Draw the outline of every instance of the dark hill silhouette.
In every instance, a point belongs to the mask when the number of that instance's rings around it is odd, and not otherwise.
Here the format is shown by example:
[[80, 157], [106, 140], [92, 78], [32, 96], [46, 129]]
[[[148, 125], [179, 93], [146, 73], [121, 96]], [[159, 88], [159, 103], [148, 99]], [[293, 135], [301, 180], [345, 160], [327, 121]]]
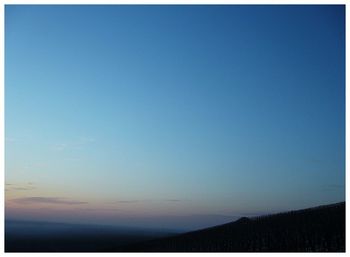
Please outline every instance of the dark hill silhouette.
[[158, 229], [148, 229], [124, 227], [102, 225], [86, 224], [76, 224], [48, 222], [5, 220], [5, 251], [8, 252], [103, 252], [112, 245], [116, 248], [123, 246], [158, 238], [163, 238], [172, 235], [179, 234], [170, 230]]
[[121, 249], [114, 249], [114, 251], [141, 252], [345, 252], [345, 202], [335, 204], [277, 214], [251, 218], [244, 217], [236, 221], [222, 225], [196, 231], [161, 239], [152, 240], [128, 246]]

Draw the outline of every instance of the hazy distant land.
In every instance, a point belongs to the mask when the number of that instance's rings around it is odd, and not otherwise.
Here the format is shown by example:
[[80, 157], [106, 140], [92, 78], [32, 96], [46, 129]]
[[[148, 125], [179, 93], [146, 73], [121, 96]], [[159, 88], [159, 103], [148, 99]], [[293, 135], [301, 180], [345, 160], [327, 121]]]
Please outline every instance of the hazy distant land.
[[171, 231], [115, 227], [98, 225], [85, 225], [43, 222], [17, 221], [7, 220], [5, 224], [5, 252], [345, 252], [345, 202], [335, 204], [271, 215], [252, 218], [243, 217], [237, 221], [218, 226], [182, 234]]

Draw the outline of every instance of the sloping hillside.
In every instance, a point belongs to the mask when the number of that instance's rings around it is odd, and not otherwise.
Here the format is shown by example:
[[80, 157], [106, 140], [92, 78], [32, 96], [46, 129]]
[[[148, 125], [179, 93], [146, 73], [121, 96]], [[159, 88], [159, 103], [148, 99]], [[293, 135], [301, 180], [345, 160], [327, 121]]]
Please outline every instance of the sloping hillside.
[[345, 202], [335, 204], [307, 209], [249, 219], [250, 218], [242, 218], [234, 222], [202, 230], [200, 230], [176, 236], [136, 244], [120, 250], [122, 251], [141, 252], [309, 252], [345, 252]]

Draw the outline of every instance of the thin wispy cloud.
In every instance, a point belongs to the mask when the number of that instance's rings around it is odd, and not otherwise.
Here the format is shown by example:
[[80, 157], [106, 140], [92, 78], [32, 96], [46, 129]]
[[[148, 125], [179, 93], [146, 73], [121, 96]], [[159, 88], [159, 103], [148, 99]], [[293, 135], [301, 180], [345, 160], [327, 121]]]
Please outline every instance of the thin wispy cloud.
[[33, 190], [36, 188], [34, 187], [13, 187], [8, 189], [13, 190], [17, 190], [22, 191]]
[[16, 138], [6, 137], [5, 140], [5, 142], [9, 143], [14, 142], [18, 141], [17, 140]]
[[64, 143], [59, 143], [61, 144], [55, 144], [54, 146], [54, 150], [60, 151], [64, 151], [68, 146], [68, 145]]
[[86, 137], [82, 137], [74, 141], [69, 142], [65, 142], [59, 143], [54, 144], [53, 149], [57, 151], [65, 151], [69, 149], [80, 149], [84, 148], [88, 145], [94, 143], [96, 140], [93, 138]]
[[52, 197], [24, 197], [22, 198], [17, 198], [12, 200], [12, 202], [18, 203], [21, 204], [28, 204], [39, 203], [54, 204], [73, 205], [87, 204], [89, 202], [72, 200], [66, 198]]
[[32, 190], [36, 189], [36, 188], [33, 183], [29, 182], [28, 183], [23, 185], [24, 184], [17, 184], [7, 183], [5, 184], [6, 188], [6, 191], [25, 191]]
[[136, 203], [140, 202], [140, 200], [120, 200], [113, 202], [116, 203], [124, 203], [122, 204]]
[[96, 140], [94, 138], [86, 137], [82, 137], [79, 139], [80, 143], [94, 143]]
[[83, 208], [79, 209], [79, 210], [91, 212], [118, 212], [122, 210], [115, 208]]
[[178, 199], [164, 199], [164, 201], [171, 202], [179, 202], [182, 200]]
[[334, 191], [344, 189], [344, 185], [338, 184], [328, 184], [324, 185], [320, 188], [324, 191]]
[[132, 200], [115, 200], [117, 201], [107, 202], [110, 204], [129, 204], [133, 203], [148, 202], [178, 202], [182, 201], [181, 199], [171, 198], [167, 199], [150, 199]]

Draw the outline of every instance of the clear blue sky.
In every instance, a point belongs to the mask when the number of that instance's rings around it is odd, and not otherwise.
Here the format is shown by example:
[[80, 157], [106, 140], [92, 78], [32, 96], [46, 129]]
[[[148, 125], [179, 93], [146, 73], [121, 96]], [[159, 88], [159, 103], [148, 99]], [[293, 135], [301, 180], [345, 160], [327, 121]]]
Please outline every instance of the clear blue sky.
[[[132, 216], [142, 225], [149, 219], [162, 217], [177, 224], [171, 217], [215, 217], [209, 222], [203, 218], [203, 226], [241, 215], [265, 213], [308, 207], [345, 200], [345, 6], [5, 6], [5, 100], [7, 217], [49, 220], [70, 220], [73, 212], [75, 217], [84, 216], [87, 221], [117, 223]], [[109, 212], [85, 217], [87, 209]], [[46, 213], [32, 213], [39, 205]], [[120, 214], [111, 215], [114, 209]], [[64, 208], [62, 215], [56, 214]]]

